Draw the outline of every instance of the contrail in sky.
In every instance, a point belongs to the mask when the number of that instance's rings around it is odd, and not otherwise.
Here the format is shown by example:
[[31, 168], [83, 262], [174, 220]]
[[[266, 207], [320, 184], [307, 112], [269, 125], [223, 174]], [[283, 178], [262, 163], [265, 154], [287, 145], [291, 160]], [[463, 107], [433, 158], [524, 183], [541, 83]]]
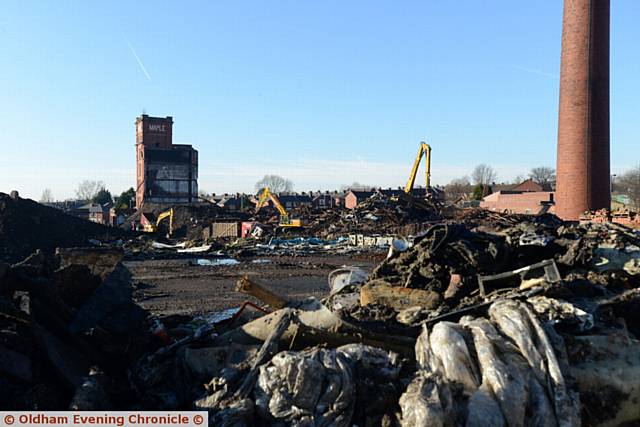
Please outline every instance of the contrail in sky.
[[557, 81], [558, 77], [559, 76], [549, 73], [545, 72], [535, 69], [528, 68], [517, 65], [512, 65], [512, 67], [520, 70], [526, 72], [530, 73], [535, 74], [549, 78], [556, 79]]
[[125, 40], [138, 63], [141, 69], [149, 81], [151, 78], [144, 65], [139, 57], [136, 52], [134, 48], [126, 36], [125, 37], [123, 33]]

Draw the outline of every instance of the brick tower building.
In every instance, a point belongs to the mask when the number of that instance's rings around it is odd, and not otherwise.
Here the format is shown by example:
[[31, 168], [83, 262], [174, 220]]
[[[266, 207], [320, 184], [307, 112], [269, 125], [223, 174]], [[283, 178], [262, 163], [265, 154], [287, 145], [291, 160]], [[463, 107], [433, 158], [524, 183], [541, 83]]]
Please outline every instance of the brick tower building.
[[173, 144], [172, 138], [173, 132], [173, 120], [170, 116], [165, 118], [153, 117], [144, 114], [136, 119], [136, 205], [138, 209], [145, 203], [173, 204], [182, 203], [191, 203], [197, 200], [198, 188], [197, 183], [198, 161], [198, 152], [190, 145]]

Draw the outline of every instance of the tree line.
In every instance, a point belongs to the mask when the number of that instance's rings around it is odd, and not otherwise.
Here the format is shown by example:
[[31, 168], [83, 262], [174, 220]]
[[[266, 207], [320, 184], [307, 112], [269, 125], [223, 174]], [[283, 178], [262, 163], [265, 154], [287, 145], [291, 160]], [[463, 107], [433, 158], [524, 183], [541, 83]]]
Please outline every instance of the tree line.
[[[479, 200], [493, 192], [493, 187], [497, 184], [498, 175], [496, 171], [492, 166], [485, 164], [479, 164], [472, 170], [470, 175], [454, 179], [444, 187], [447, 198], [453, 200], [461, 198], [465, 198], [472, 194], [472, 199]], [[516, 185], [521, 183], [528, 179], [532, 180], [540, 185], [554, 187], [556, 178], [555, 169], [550, 167], [542, 166], [532, 168], [529, 172], [527, 176], [519, 175], [509, 182], [503, 182], [502, 185]]]
[[[103, 181], [95, 180], [84, 180], [76, 186], [75, 193], [76, 199], [82, 201], [89, 203], [95, 203], [103, 205], [111, 202], [115, 208], [129, 208], [135, 205], [135, 191], [133, 187], [123, 192], [118, 197], [113, 197]], [[40, 199], [40, 203], [53, 203], [55, 200], [52, 192], [50, 188], [45, 188]]]
[[[492, 166], [483, 163], [476, 166], [469, 175], [451, 180], [444, 188], [446, 197], [451, 200], [467, 197], [471, 195], [473, 199], [480, 200], [485, 196], [492, 193], [498, 178], [498, 174]], [[85, 180], [78, 184], [75, 193], [77, 199], [100, 204], [113, 203], [116, 208], [126, 208], [135, 205], [135, 190], [131, 187], [115, 198], [106, 187], [103, 181]], [[612, 175], [611, 182], [612, 193], [628, 196], [631, 207], [640, 209], [640, 164], [618, 175]], [[516, 185], [530, 179], [541, 185], [555, 188], [556, 172], [554, 168], [545, 166], [539, 166], [531, 169], [527, 175], [519, 175], [509, 182], [501, 183]], [[275, 193], [284, 193], [293, 191], [293, 185], [292, 181], [278, 175], [266, 175], [256, 183], [255, 188], [258, 192], [268, 186]], [[42, 203], [52, 203], [54, 199], [51, 189], [47, 188], [43, 191], [40, 201]], [[350, 186], [342, 186], [341, 190], [349, 188], [368, 189], [373, 187], [355, 183]]]

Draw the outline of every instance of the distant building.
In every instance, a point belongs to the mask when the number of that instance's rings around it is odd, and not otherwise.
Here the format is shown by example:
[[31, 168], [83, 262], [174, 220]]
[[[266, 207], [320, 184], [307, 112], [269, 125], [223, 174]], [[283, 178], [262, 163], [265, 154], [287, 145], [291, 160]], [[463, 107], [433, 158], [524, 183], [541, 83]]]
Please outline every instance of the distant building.
[[314, 209], [321, 210], [333, 208], [337, 206], [336, 201], [336, 197], [337, 193], [332, 193], [328, 191], [323, 193], [319, 192], [312, 196], [312, 205]]
[[344, 201], [345, 199], [344, 206], [348, 209], [353, 209], [360, 203], [368, 199], [376, 193], [373, 191], [369, 191], [349, 190], [346, 195]]
[[136, 119], [136, 182], [136, 206], [139, 210], [145, 202], [171, 204], [196, 202], [198, 197], [198, 152], [190, 145], [183, 145], [173, 144], [172, 135], [173, 118], [169, 116], [165, 118], [153, 117], [144, 114]]
[[347, 193], [343, 191], [337, 192], [339, 191], [335, 191], [333, 195], [334, 198], [334, 202], [336, 207], [345, 207], [345, 201]]
[[118, 227], [124, 224], [126, 219], [136, 211], [128, 208], [114, 208], [112, 207], [109, 212], [109, 223], [111, 226]]
[[104, 206], [97, 203], [89, 202], [76, 207], [67, 212], [73, 215], [90, 221], [102, 224], [108, 224], [109, 218], [109, 210], [111, 206], [108, 204], [104, 205]]
[[101, 205], [97, 203], [91, 203], [88, 210], [88, 219], [93, 222], [105, 225], [109, 224], [109, 219], [110, 205], [106, 204], [107, 205]]
[[537, 214], [554, 211], [554, 193], [547, 191], [525, 191], [506, 190], [493, 193], [483, 198], [480, 203], [480, 207], [489, 210], [499, 212], [523, 214]]
[[236, 194], [230, 195], [224, 194], [216, 204], [226, 210], [233, 212], [245, 211], [253, 207], [254, 203], [248, 195], [242, 194]]
[[549, 192], [553, 190], [550, 184], [540, 184], [536, 182], [531, 179], [528, 179], [519, 184], [512, 187], [508, 190], [514, 191], [531, 192]]
[[300, 194], [284, 194], [278, 195], [278, 198], [285, 209], [297, 208], [301, 206], [305, 206], [312, 207], [312, 197], [304, 192]]
[[528, 179], [516, 185], [501, 187], [495, 186], [500, 189], [491, 194], [484, 197], [480, 203], [480, 207], [490, 210], [500, 212], [522, 214], [537, 214], [555, 211], [554, 193], [551, 186], [547, 184], [540, 184], [530, 179]]
[[81, 204], [77, 205], [67, 212], [75, 216], [88, 220], [89, 218], [90, 209], [93, 204], [94, 203], [89, 202], [89, 203], [84, 202]]

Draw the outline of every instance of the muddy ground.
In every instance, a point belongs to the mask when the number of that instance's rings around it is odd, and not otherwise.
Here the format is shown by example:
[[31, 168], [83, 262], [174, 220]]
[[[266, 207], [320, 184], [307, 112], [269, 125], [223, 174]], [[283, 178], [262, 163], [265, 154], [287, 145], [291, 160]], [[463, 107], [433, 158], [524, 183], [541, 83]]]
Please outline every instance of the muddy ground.
[[235, 291], [235, 284], [238, 278], [246, 274], [254, 280], [268, 287], [278, 294], [293, 300], [298, 300], [310, 296], [321, 298], [326, 296], [329, 290], [327, 278], [330, 272], [344, 265], [359, 266], [369, 273], [384, 257], [384, 252], [375, 254], [291, 256], [277, 256], [253, 258], [245, 258], [235, 265], [226, 265], [206, 266], [196, 265], [196, 259], [182, 259], [131, 261], [124, 262], [132, 273], [135, 291], [134, 298], [142, 307], [157, 315], [183, 314], [188, 315], [202, 314], [239, 306], [245, 300], [262, 304], [254, 298]]

